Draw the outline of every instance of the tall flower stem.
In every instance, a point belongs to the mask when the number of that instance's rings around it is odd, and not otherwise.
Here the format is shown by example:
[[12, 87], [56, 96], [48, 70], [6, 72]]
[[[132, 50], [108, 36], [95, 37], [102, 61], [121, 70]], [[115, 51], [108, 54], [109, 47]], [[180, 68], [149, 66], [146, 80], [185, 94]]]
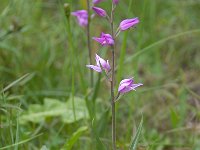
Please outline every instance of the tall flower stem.
[[[116, 125], [115, 110], [115, 98], [114, 94], [115, 78], [115, 43], [112, 47], [112, 71], [111, 86], [111, 99], [112, 115], [112, 146], [113, 150], [116, 150]], [[114, 34], [114, 25], [113, 21], [114, 15], [113, 17], [114, 11], [114, 3], [112, 2], [111, 18], [110, 21], [111, 29], [111, 33], [114, 40], [115, 40], [114, 37], [115, 39]]]
[[[92, 54], [91, 50], [90, 37], [90, 2], [91, 1], [87, 0], [87, 7], [88, 17], [87, 32], [87, 43], [89, 55], [89, 61], [91, 65], [92, 63], [92, 56], [91, 52]], [[93, 72], [94, 71], [90, 70], [90, 77], [91, 87], [93, 87]]]
[[67, 32], [68, 34], [69, 44], [71, 47], [71, 60], [72, 58], [71, 63], [71, 67], [72, 65], [71, 69], [72, 77], [71, 82], [72, 80], [71, 86], [72, 100], [72, 104], [74, 119], [76, 120], [75, 105], [74, 101], [75, 89], [75, 84], [74, 79], [75, 81], [74, 77], [75, 79], [75, 74], [74, 67], [75, 69], [74, 60], [74, 54], [75, 50], [73, 42], [73, 38], [72, 38], [73, 36], [71, 31], [71, 27], [70, 20], [71, 19], [67, 18]]

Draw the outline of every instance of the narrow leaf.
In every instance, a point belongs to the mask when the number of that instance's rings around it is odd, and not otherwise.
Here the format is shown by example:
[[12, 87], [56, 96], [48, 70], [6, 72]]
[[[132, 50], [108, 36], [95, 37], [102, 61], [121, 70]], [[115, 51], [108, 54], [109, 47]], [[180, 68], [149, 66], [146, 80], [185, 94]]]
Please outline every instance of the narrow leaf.
[[142, 118], [139, 125], [135, 136], [131, 143], [129, 150], [136, 150], [138, 141], [139, 141], [139, 139], [141, 132], [143, 124], [143, 116]]
[[30, 73], [26, 74], [18, 79], [14, 81], [4, 88], [0, 93], [2, 93], [6, 91], [12, 87], [19, 83], [24, 79], [28, 77], [30, 74], [28, 74]]
[[88, 129], [86, 126], [82, 126], [84, 127], [80, 127], [76, 132], [75, 131], [69, 140], [67, 141], [62, 150], [71, 150], [73, 146], [81, 135]]

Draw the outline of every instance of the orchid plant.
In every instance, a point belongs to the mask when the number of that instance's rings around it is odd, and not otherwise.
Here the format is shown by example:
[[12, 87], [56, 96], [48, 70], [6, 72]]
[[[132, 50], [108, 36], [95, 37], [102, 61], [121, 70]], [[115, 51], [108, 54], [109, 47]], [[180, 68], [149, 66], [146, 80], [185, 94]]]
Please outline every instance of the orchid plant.
[[[127, 30], [134, 27], [139, 23], [139, 19], [137, 17], [123, 20], [119, 25], [115, 33], [114, 30], [114, 10], [119, 2], [119, 0], [112, 0], [112, 5], [111, 9], [110, 16], [108, 14], [105, 10], [99, 7], [94, 6], [104, 0], [93, 0], [93, 6], [94, 7], [90, 8], [89, 1], [88, 2], [88, 10], [79, 10], [71, 13], [72, 15], [77, 17], [78, 24], [83, 27], [89, 27], [88, 25], [91, 19], [90, 12], [89, 14], [90, 9], [94, 10], [94, 13], [103, 18], [107, 19], [111, 27], [111, 32], [110, 34], [102, 32], [100, 36], [101, 37], [93, 37], [92, 39], [99, 43], [103, 46], [107, 46], [111, 49], [112, 55], [111, 65], [109, 64], [109, 60], [105, 60], [102, 58], [97, 54], [95, 55], [96, 65], [92, 65], [90, 60], [90, 64], [85, 66], [99, 73], [103, 72], [110, 83], [111, 87], [110, 91], [111, 95], [111, 99], [112, 119], [112, 144], [113, 150], [117, 150], [116, 141], [116, 131], [115, 110], [115, 103], [119, 100], [120, 96], [128, 92], [137, 90], [136, 89], [136, 88], [143, 85], [142, 83], [134, 83], [133, 77], [127, 79], [123, 79], [120, 83], [118, 87], [118, 92], [115, 96], [115, 68], [116, 70], [115, 63], [115, 54], [116, 48], [115, 50], [116, 39], [120, 32]], [[87, 28], [88, 32], [89, 32], [89, 28]], [[87, 37], [90, 38], [90, 36]], [[90, 41], [90, 39], [87, 40]], [[87, 34], [90, 35], [89, 33]], [[90, 50], [90, 45], [89, 48]]]

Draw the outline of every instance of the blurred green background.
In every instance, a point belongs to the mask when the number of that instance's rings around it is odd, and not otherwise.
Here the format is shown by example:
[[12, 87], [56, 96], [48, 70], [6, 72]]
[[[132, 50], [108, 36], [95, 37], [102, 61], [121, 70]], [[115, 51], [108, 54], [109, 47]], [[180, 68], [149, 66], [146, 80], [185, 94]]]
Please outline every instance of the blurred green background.
[[[86, 9], [86, 0], [67, 1], [63, 0], [1, 0], [0, 5], [0, 89], [1, 93], [0, 102], [0, 148], [20, 150], [54, 149], [74, 149], [89, 150], [106, 148], [111, 150], [111, 122], [109, 85], [103, 77], [94, 71], [95, 88], [90, 87], [89, 71], [85, 66], [89, 61], [87, 46], [86, 29], [78, 26], [75, 17], [70, 17], [73, 44], [75, 57], [71, 57], [72, 51], [67, 30], [67, 21], [64, 14], [63, 5], [66, 2], [71, 4], [71, 11]], [[117, 144], [120, 150], [127, 149], [143, 114], [144, 122], [143, 129], [138, 146], [138, 150], [200, 150], [200, 37], [200, 0], [121, 0], [115, 11], [115, 30], [121, 20], [138, 16], [140, 21], [136, 28], [120, 33], [117, 39], [116, 64], [118, 68], [116, 72], [116, 90], [121, 79], [133, 76], [137, 82], [142, 82], [144, 86], [123, 96], [117, 104]], [[101, 32], [110, 33], [110, 27], [106, 20], [95, 16], [91, 23], [91, 36], [99, 36]], [[103, 48], [91, 39], [93, 59], [96, 53], [110, 60], [111, 56], [109, 48]], [[75, 104], [76, 118], [73, 117], [72, 105], [72, 66], [75, 72]], [[110, 0], [106, 0], [97, 6], [99, 6], [110, 12], [111, 4]], [[90, 111], [95, 114], [95, 118], [91, 117]], [[71, 66], [73, 61], [75, 65]]]

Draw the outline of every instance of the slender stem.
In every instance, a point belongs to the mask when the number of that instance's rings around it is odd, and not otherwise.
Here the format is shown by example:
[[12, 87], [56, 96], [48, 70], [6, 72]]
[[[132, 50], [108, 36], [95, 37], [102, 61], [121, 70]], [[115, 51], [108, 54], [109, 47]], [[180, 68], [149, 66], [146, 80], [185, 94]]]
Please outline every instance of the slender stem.
[[74, 62], [74, 53], [75, 49], [73, 43], [71, 28], [70, 20], [68, 18], [67, 23], [68, 23], [67, 25], [67, 29], [69, 41], [69, 45], [71, 46], [71, 60], [72, 58], [71, 64], [72, 68], [71, 66], [72, 78], [71, 88], [72, 98], [72, 103], [73, 111], [74, 119], [76, 120], [75, 104], [74, 102], [75, 88], [74, 84], [75, 86], [74, 79], [75, 74], [74, 67], [75, 67]]
[[[112, 101], [111, 99], [112, 115], [112, 146], [113, 150], [116, 150], [116, 125], [115, 110], [115, 98], [114, 93], [115, 77], [115, 43], [112, 47], [112, 72], [111, 87], [111, 97]], [[115, 38], [114, 35], [114, 25], [113, 21], [114, 5], [112, 1], [111, 19], [110, 23], [111, 27], [111, 33], [113, 38]]]
[[[88, 17], [87, 32], [87, 43], [89, 55], [89, 63], [92, 64], [92, 56], [91, 52], [92, 54], [91, 50], [90, 37], [90, 2], [91, 1], [87, 0], [87, 7]], [[93, 87], [93, 72], [90, 68], [90, 77], [91, 87]]]

